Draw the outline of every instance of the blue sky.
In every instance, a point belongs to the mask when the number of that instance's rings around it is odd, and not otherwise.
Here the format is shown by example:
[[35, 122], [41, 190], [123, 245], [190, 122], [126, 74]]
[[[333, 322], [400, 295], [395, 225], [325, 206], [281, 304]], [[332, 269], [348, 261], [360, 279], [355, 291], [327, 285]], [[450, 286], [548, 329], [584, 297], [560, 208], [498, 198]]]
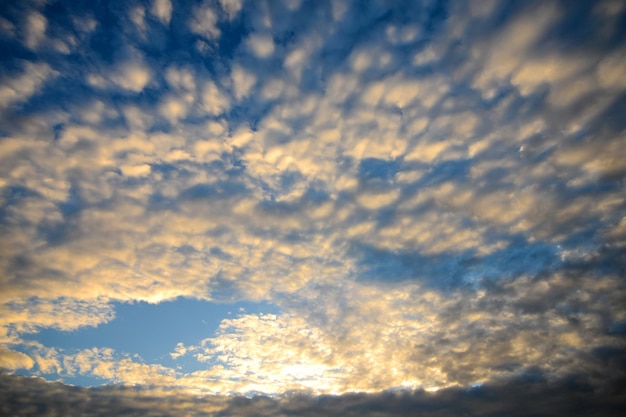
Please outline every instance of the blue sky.
[[582, 374], [594, 388], [624, 373], [610, 364], [625, 351], [624, 279], [626, 140], [626, 7], [622, 1], [319, 1], [171, 0], [91, 2], [3, 1], [0, 11], [0, 367], [5, 373], [81, 386], [110, 385], [218, 396], [261, 394], [275, 396], [296, 392], [314, 395], [422, 390], [434, 392], [525, 380], [534, 374], [549, 382]]

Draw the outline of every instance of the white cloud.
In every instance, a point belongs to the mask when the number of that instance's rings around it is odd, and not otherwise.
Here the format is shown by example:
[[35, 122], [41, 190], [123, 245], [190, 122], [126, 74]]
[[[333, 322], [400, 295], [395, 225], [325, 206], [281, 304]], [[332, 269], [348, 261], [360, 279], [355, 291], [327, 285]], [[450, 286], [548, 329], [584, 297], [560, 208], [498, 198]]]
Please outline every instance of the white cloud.
[[217, 25], [218, 20], [217, 15], [213, 9], [208, 4], [203, 6], [198, 6], [194, 11], [193, 16], [190, 21], [190, 30], [195, 33], [207, 39], [214, 39], [220, 37], [220, 31]]
[[242, 7], [242, 0], [220, 0], [220, 4], [222, 8], [230, 20], [234, 19], [240, 11]]
[[193, 91], [196, 87], [196, 83], [194, 75], [190, 69], [184, 68], [170, 67], [166, 70], [165, 77], [169, 86], [176, 89], [183, 89], [189, 91]]
[[395, 190], [382, 193], [363, 193], [358, 196], [358, 201], [360, 205], [370, 210], [377, 210], [389, 205], [395, 202], [398, 198], [400, 194], [399, 190]]
[[227, 95], [212, 81], [207, 81], [203, 87], [202, 100], [204, 110], [213, 115], [220, 115], [229, 109], [230, 105], [230, 101]]
[[170, 353], [170, 356], [175, 360], [189, 353], [190, 349], [188, 349], [182, 342], [178, 342], [176, 346], [174, 351]]
[[76, 111], [80, 116], [83, 122], [87, 124], [99, 125], [99, 124], [108, 119], [112, 119], [118, 116], [117, 110], [106, 106], [103, 102], [99, 100], [95, 100], [91, 105], [81, 106], [81, 108], [76, 110]]
[[513, 74], [511, 80], [512, 84], [519, 88], [520, 93], [526, 95], [532, 93], [541, 85], [550, 85], [554, 88], [558, 88], [560, 83], [569, 78], [574, 77], [588, 65], [586, 61], [581, 59], [576, 60], [558, 56], [552, 55], [550, 57], [530, 59], [522, 65]]
[[136, 176], [144, 176], [150, 174], [151, 170], [150, 165], [146, 164], [142, 164], [138, 165], [125, 165], [120, 168], [123, 174], [124, 175], [133, 177]]
[[[566, 279], [556, 276], [546, 282], [530, 286], [524, 277], [513, 282], [515, 294], [512, 299], [502, 294], [502, 300], [487, 298], [484, 292], [446, 297], [439, 293], [414, 285], [391, 287], [351, 284], [309, 290], [308, 296], [317, 300], [313, 305], [301, 299], [303, 310], [296, 315], [243, 315], [237, 318], [223, 321], [218, 334], [193, 347], [197, 360], [218, 363], [209, 370], [183, 377], [182, 384], [205, 380], [220, 377], [217, 381], [203, 386], [208, 392], [221, 393], [259, 391], [274, 393], [303, 389], [316, 393], [341, 393], [347, 391], [375, 391], [390, 387], [418, 387], [433, 389], [506, 375], [514, 372], [493, 365], [515, 362], [550, 368], [561, 376], [576, 369], [578, 363], [557, 360], [550, 364], [550, 358], [565, 358], [569, 352], [587, 348], [590, 341], [581, 337], [586, 330], [570, 325], [554, 310], [546, 311], [552, 336], [538, 336], [536, 330], [547, 324], [540, 316], [517, 317], [511, 304], [521, 303], [546, 294], [567, 283]], [[497, 312], [482, 309], [483, 303], [498, 305]], [[597, 290], [585, 287], [588, 296], [594, 297]], [[559, 343], [555, 351], [549, 340]], [[498, 304], [507, 298], [508, 303]]]
[[256, 82], [256, 78], [254, 74], [239, 65], [235, 65], [232, 70], [231, 76], [233, 84], [233, 89], [234, 95], [237, 100], [241, 100], [247, 97], [250, 93]]
[[176, 371], [160, 365], [140, 363], [127, 355], [122, 355], [109, 348], [101, 348], [95, 347], [74, 353], [55, 352], [56, 356], [56, 361], [61, 367], [58, 374], [66, 376], [87, 375], [112, 381], [116, 383], [130, 386], [139, 385], [146, 385], [158, 387], [175, 386]]
[[[520, 374], [525, 366], [537, 366], [558, 376], [579, 369], [581, 353], [613, 341], [600, 322], [623, 319], [623, 286], [616, 275], [597, 272], [572, 274], [561, 262], [602, 263], [602, 252], [622, 243], [624, 190], [617, 185], [625, 173], [624, 137], [609, 123], [593, 123], [610, 107], [622, 86], [617, 70], [623, 58], [618, 50], [606, 57], [556, 53], [546, 44], [540, 53], [534, 45], [564, 11], [549, 7], [497, 25], [497, 35], [481, 32], [493, 9], [471, 6], [468, 14], [441, 22], [443, 36], [403, 64], [395, 44], [414, 42], [420, 35], [413, 27], [372, 25], [375, 35], [347, 47], [339, 42], [346, 33], [361, 33], [370, 23], [367, 19], [349, 28], [349, 9], [333, 3], [332, 11], [347, 27], [336, 28], [326, 12], [322, 20], [310, 22], [315, 34], [297, 33], [281, 68], [247, 67], [243, 47], [232, 61], [217, 62], [215, 79], [187, 63], [151, 67], [139, 52], [126, 53], [114, 66], [85, 76], [95, 88], [156, 93], [79, 101], [80, 111], [34, 110], [10, 124], [0, 146], [3, 216], [0, 258], [0, 341], [7, 346], [20, 343], [24, 334], [46, 327], [68, 330], [104, 323], [113, 317], [112, 302], [148, 301], [156, 303], [182, 296], [210, 300], [266, 300], [280, 306], [278, 315], [245, 315], [223, 322], [221, 331], [201, 344], [175, 346], [172, 359], [199, 357], [205, 369], [187, 374], [101, 348], [69, 353], [34, 346], [32, 358], [40, 368], [72, 375], [92, 375], [127, 384], [148, 383], [214, 393], [308, 389], [318, 392], [371, 391], [399, 387], [435, 388]], [[4, 108], [30, 100], [55, 73], [47, 64], [27, 63], [22, 74], [0, 81], [0, 103]], [[207, 40], [219, 37], [216, 12], [206, 6], [195, 10], [190, 27]], [[270, 34], [250, 36], [246, 44], [259, 58], [277, 53]], [[27, 358], [10, 353], [6, 362], [33, 367]], [[230, 19], [239, 11], [239, 2], [221, 4]], [[269, 12], [258, 25], [285, 25]], [[466, 43], [453, 41], [458, 34], [469, 36]], [[531, 101], [544, 88], [546, 100]], [[156, 96], [160, 81], [169, 91]]]
[[191, 105], [193, 104], [194, 98], [191, 94], [185, 94], [179, 97], [170, 96], [163, 99], [159, 106], [159, 113], [172, 124], [174, 124], [179, 120], [184, 119], [188, 112]]
[[610, 175], [614, 173], [621, 172], [626, 169], [625, 152], [621, 144], [625, 137], [621, 136], [610, 140], [605, 139], [601, 140], [591, 140], [585, 143], [575, 144], [571, 144], [562, 148], [559, 153], [555, 155], [556, 164], [583, 171], [590, 176], [586, 180], [591, 182], [604, 175]]
[[83, 16], [77, 16], [73, 17], [72, 21], [76, 28], [81, 32], [86, 33], [90, 33], [94, 31], [99, 23], [93, 18], [88, 15]]
[[323, 43], [323, 40], [320, 36], [312, 35], [299, 40], [301, 41], [285, 54], [284, 66], [291, 72], [292, 77], [296, 80], [300, 80], [300, 79], [305, 68], [315, 57]]
[[[72, 299], [69, 292], [62, 290], [63, 284], [59, 283], [55, 289], [53, 284], [39, 292], [31, 291], [32, 298], [26, 301], [19, 292], [29, 291], [23, 288], [6, 294], [1, 299], [3, 303], [11, 301], [11, 305], [4, 304], [2, 310], [2, 319], [0, 319], [0, 327], [4, 333], [0, 340], [5, 343], [19, 343], [21, 334], [38, 332], [40, 328], [53, 328], [64, 331], [70, 331], [87, 326], [95, 326], [110, 321], [114, 316], [111, 306], [104, 299], [91, 297], [88, 293], [91, 291], [85, 287], [78, 291], [74, 291]], [[59, 298], [52, 302], [47, 297], [57, 298], [53, 292], [61, 293], [65, 292], [66, 298]], [[40, 280], [39, 285], [43, 284], [44, 280]], [[59, 262], [67, 262], [66, 258]]]
[[140, 59], [135, 61], [128, 61], [118, 66], [110, 76], [111, 81], [122, 88], [136, 93], [142, 91], [150, 81], [151, 77], [151, 71]]
[[266, 58], [270, 56], [274, 53], [275, 47], [273, 40], [271, 36], [266, 34], [252, 34], [247, 40], [247, 44], [250, 49], [257, 57], [262, 58]]
[[419, 66], [422, 65], [431, 64], [437, 60], [441, 56], [436, 53], [432, 47], [428, 47], [414, 55], [413, 60], [413, 65]]
[[491, 88], [497, 88], [507, 81], [512, 74], [525, 66], [525, 60], [530, 50], [545, 31], [560, 16], [560, 11], [553, 2], [548, 2], [540, 7], [531, 9], [520, 15], [510, 24], [506, 26], [498, 36], [492, 37], [482, 45], [479, 45], [474, 53], [485, 61], [480, 74], [475, 81], [475, 85], [482, 90], [489, 92]]
[[102, 74], [94, 73], [88, 74], [86, 78], [88, 83], [94, 87], [101, 89], [109, 88], [113, 85], [131, 92], [138, 93], [142, 91], [150, 82], [152, 78], [152, 72], [139, 52], [135, 51], [131, 51], [130, 56], [125, 59], [121, 60], [108, 70]]
[[28, 356], [20, 352], [10, 350], [0, 347], [0, 368], [11, 370], [24, 369], [31, 369], [34, 365], [34, 361]]
[[151, 13], [161, 21], [164, 25], [168, 25], [170, 21], [172, 13], [172, 4], [170, 0], [153, 0], [152, 4]]
[[385, 32], [387, 39], [393, 44], [403, 44], [412, 42], [416, 40], [420, 33], [419, 27], [415, 25], [411, 25], [401, 26], [391, 25], [387, 27]]
[[28, 16], [26, 21], [25, 30], [25, 42], [27, 46], [31, 49], [37, 49], [45, 38], [46, 28], [47, 30], [48, 23], [47, 19], [40, 13], [36, 11], [32, 11]]

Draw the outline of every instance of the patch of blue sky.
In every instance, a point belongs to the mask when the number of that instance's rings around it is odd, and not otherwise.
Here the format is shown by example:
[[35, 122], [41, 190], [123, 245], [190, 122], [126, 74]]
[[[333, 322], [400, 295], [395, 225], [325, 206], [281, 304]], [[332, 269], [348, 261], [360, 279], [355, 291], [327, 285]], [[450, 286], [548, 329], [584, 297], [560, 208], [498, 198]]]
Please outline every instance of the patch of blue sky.
[[[50, 377], [52, 375], [46, 375], [47, 379], [51, 381], [58, 381], [63, 383], [69, 385], [80, 387], [97, 387], [102, 385], [107, 382], [105, 379], [95, 376], [84, 374], [79, 374], [71, 376], [67, 375], [62, 375], [55, 374]], [[13, 373], [17, 375], [28, 376], [32, 376], [33, 374], [32, 370], [29, 371], [25, 370], [17, 370]]]
[[275, 314], [279, 312], [276, 306], [262, 302], [216, 303], [180, 297], [173, 301], [150, 304], [145, 302], [129, 303], [115, 303], [115, 318], [109, 322], [93, 327], [83, 327], [73, 331], [62, 331], [50, 328], [45, 328], [36, 333], [25, 335], [24, 341], [34, 341], [69, 352], [75, 352], [83, 349], [100, 348], [110, 348], [121, 354], [137, 355], [147, 363], [159, 363], [169, 367], [180, 366], [182, 371], [195, 370], [190, 367], [205, 368], [207, 364], [200, 364], [191, 357], [184, 357], [173, 360], [169, 354], [174, 351], [176, 344], [181, 342], [186, 345], [196, 345], [206, 338], [214, 336], [222, 320], [233, 318], [243, 314]]

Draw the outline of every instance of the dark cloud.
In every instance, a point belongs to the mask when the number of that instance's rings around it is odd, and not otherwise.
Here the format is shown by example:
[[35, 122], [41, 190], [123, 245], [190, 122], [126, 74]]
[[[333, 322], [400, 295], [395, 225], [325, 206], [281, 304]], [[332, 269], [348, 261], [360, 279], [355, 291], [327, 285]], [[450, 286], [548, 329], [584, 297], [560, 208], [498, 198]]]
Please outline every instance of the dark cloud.
[[476, 386], [468, 389], [451, 388], [432, 393], [423, 392], [394, 391], [375, 394], [356, 393], [337, 396], [312, 396], [294, 393], [279, 397], [221, 397], [217, 396], [195, 397], [187, 394], [163, 393], [158, 395], [147, 390], [111, 387], [93, 388], [81, 388], [24, 377], [4, 374], [0, 375], [0, 414], [15, 417], [42, 416], [176, 416], [182, 415], [195, 416], [329, 416], [423, 416], [427, 417], [464, 416], [621, 416], [626, 410], [624, 379], [606, 379], [601, 386], [592, 386], [584, 376], [573, 375], [557, 380], [548, 381], [540, 373], [531, 370], [515, 379]]

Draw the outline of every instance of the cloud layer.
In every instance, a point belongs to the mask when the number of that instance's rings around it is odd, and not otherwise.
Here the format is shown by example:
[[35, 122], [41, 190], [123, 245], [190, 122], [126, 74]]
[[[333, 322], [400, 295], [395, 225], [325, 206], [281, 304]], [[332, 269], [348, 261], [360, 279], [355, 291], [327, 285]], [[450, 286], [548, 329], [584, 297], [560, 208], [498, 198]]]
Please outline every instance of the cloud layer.
[[[559, 386], [568, 375], [583, 374], [592, 390], [604, 386], [606, 378], [623, 378], [623, 367], [598, 367], [598, 361], [615, 361], [623, 351], [626, 319], [624, 277], [626, 230], [624, 177], [626, 172], [624, 109], [626, 48], [622, 26], [625, 11], [621, 2], [424, 2], [390, 6], [385, 2], [178, 2], [160, 1], [85, 9], [67, 2], [2, 8], [2, 41], [11, 47], [0, 72], [0, 344], [0, 367], [36, 375], [95, 376], [109, 382], [221, 394], [305, 392], [319, 394], [380, 391], [397, 388], [434, 390], [518, 378], [535, 371]], [[75, 351], [26, 340], [25, 336], [48, 327], [68, 332], [114, 319], [114, 303], [165, 302], [180, 297], [216, 302], [265, 301], [278, 307], [281, 312], [224, 318], [218, 331], [196, 344], [171, 344], [173, 360], [192, 360], [203, 369], [189, 372], [101, 346]], [[471, 402], [464, 391], [447, 391], [439, 397], [391, 397], [426, 404], [448, 395]], [[271, 409], [293, 406], [266, 399]], [[220, 407], [237, 406], [221, 398]]]
[[112, 415], [139, 416], [175, 416], [179, 415], [198, 416], [283, 416], [294, 415], [311, 417], [318, 416], [395, 416], [418, 415], [439, 417], [465, 415], [481, 416], [502, 415], [518, 416], [535, 415], [540, 416], [559, 415], [582, 416], [621, 416], [626, 409], [623, 403], [623, 389], [618, 388], [619, 381], [605, 391], [596, 392], [582, 379], [571, 378], [546, 385], [540, 374], [528, 375], [505, 384], [497, 383], [465, 390], [459, 389], [445, 389], [434, 394], [421, 391], [387, 392], [376, 394], [347, 394], [340, 396], [327, 396], [311, 397], [300, 394], [279, 398], [256, 396], [251, 398], [239, 397], [194, 397], [189, 395], [135, 390], [113, 387], [97, 389], [69, 387], [59, 383], [47, 383], [40, 380], [14, 376], [0, 375], [0, 413], [20, 417], [45, 415], [56, 416], [101, 416]]

